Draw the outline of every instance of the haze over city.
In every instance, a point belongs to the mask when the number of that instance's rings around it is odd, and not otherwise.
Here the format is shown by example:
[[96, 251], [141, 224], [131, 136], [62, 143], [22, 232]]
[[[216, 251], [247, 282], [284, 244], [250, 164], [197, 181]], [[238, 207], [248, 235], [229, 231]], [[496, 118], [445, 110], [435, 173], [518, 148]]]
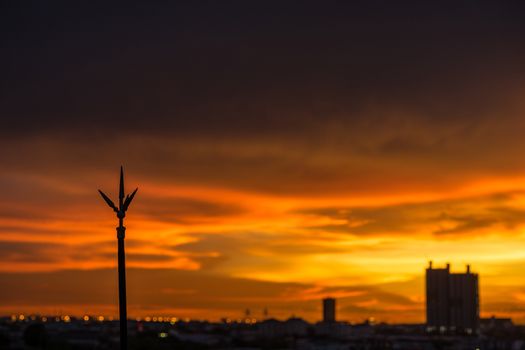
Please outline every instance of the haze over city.
[[159, 7], [146, 2], [119, 8], [116, 4], [15, 2], [1, 4], [0, 195], [0, 314], [54, 314], [118, 316], [115, 219], [96, 192], [100, 187], [114, 198], [120, 164], [125, 167], [127, 184], [140, 188], [126, 219], [128, 310], [129, 317], [164, 316], [213, 320], [242, 317], [249, 308], [253, 317], [262, 317], [265, 307], [271, 317], [283, 319], [295, 315], [314, 322], [321, 318], [321, 298], [337, 297], [339, 319], [358, 322], [368, 318], [395, 323], [425, 322], [425, 269], [430, 261], [463, 272], [469, 263], [479, 276], [480, 315], [510, 317], [517, 323], [525, 323], [525, 158], [524, 5], [518, 2], [463, 1], [415, 2], [403, 7], [393, 2], [229, 2], [178, 2]]

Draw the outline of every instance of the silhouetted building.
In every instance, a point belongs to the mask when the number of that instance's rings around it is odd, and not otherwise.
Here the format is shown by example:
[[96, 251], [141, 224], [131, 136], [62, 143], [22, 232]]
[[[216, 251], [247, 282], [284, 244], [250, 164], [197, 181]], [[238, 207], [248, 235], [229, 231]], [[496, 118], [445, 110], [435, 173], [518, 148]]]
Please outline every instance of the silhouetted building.
[[327, 298], [323, 299], [323, 322], [330, 323], [332, 323], [336, 321], [336, 300], [333, 298]]
[[489, 318], [480, 318], [480, 329], [486, 331], [492, 331], [496, 330], [499, 331], [513, 328], [515, 326], [514, 325], [511, 318], [501, 318], [493, 315]]
[[446, 264], [446, 268], [436, 269], [432, 267], [432, 261], [426, 271], [426, 306], [427, 326], [430, 331], [438, 331], [442, 332], [455, 331], [471, 333], [477, 331], [479, 327], [479, 308], [478, 285], [478, 275], [470, 272], [470, 266], [467, 265], [467, 269], [466, 273], [450, 273], [450, 264]]

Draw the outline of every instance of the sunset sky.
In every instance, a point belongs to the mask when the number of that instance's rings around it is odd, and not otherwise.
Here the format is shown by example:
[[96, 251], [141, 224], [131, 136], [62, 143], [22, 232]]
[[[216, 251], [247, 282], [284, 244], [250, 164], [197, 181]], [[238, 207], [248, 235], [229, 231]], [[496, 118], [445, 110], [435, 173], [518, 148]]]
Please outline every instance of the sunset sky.
[[119, 166], [125, 167], [127, 191], [140, 187], [126, 218], [129, 316], [166, 315], [204, 319], [239, 318], [248, 307], [258, 319], [267, 307], [270, 316], [283, 319], [295, 315], [313, 321], [321, 320], [321, 297], [332, 296], [338, 298], [338, 318], [358, 323], [368, 317], [390, 322], [424, 322], [424, 271], [431, 259], [437, 267], [450, 261], [453, 271], [464, 271], [467, 263], [480, 275], [480, 314], [506, 316], [525, 324], [525, 4], [517, 2], [475, 1], [309, 1], [238, 1], [177, 1], [167, 5], [145, 3], [118, 7], [96, 2], [5, 2], [0, 5], [0, 314], [21, 313], [117, 314], [116, 217], [96, 192], [99, 188], [116, 198]]

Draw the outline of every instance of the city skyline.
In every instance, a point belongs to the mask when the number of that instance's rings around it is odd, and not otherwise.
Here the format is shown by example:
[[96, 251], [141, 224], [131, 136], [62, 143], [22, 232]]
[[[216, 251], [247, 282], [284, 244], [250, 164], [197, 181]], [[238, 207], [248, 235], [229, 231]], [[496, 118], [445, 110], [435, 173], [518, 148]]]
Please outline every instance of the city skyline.
[[321, 314], [319, 300], [330, 296], [337, 299], [337, 318], [357, 322], [372, 316], [380, 322], [425, 322], [425, 267], [430, 259], [439, 266], [449, 262], [460, 271], [469, 263], [480, 276], [480, 316], [510, 317], [517, 323], [525, 323], [525, 146], [524, 63], [525, 7], [521, 2], [445, 1], [436, 4], [409, 0], [404, 7], [390, 2], [303, 2], [301, 6], [270, 1], [234, 1], [226, 3], [188, 3], [127, 5], [11, 3], [2, 6], [0, 122], [0, 286], [0, 313], [52, 313], [117, 315], [115, 216], [102, 205], [95, 189], [113, 189], [117, 167], [124, 165], [128, 183], [140, 185], [140, 200], [133, 203], [127, 220], [128, 314], [132, 317], [160, 314], [201, 319], [242, 316], [244, 310], [264, 310], [281, 319], [295, 314], [313, 322]]
[[[476, 298], [478, 293], [478, 274], [471, 272], [470, 265], [466, 265], [466, 273], [452, 272], [451, 274], [450, 263], [446, 263], [446, 268], [437, 269], [433, 267], [433, 261], [429, 261], [429, 266], [426, 270], [426, 283], [425, 290], [427, 294], [425, 298], [426, 307], [422, 312], [427, 314], [422, 321], [419, 318], [414, 320], [403, 318], [402, 322], [396, 321], [398, 319], [376, 319], [373, 313], [364, 318], [356, 318], [350, 319], [346, 318], [345, 305], [342, 307], [336, 306], [338, 299], [331, 296], [336, 293], [326, 294], [322, 299], [316, 300], [319, 304], [316, 308], [308, 310], [308, 308], [296, 309], [299, 313], [295, 313], [287, 314], [287, 308], [291, 305], [286, 305], [289, 300], [285, 300], [280, 304], [282, 309], [274, 310], [270, 313], [267, 306], [259, 310], [253, 310], [249, 308], [231, 313], [214, 314], [213, 312], [208, 312], [197, 314], [188, 313], [187, 308], [183, 307], [179, 310], [169, 309], [158, 309], [153, 312], [145, 313], [139, 308], [128, 319], [151, 321], [156, 322], [157, 317], [160, 322], [167, 322], [174, 319], [182, 321], [188, 321], [193, 320], [217, 322], [227, 320], [244, 323], [245, 319], [256, 321], [261, 321], [271, 319], [278, 319], [282, 320], [291, 319], [298, 317], [306, 320], [310, 322], [323, 322], [327, 323], [340, 322], [347, 322], [355, 324], [362, 322], [382, 323], [424, 323], [428, 324], [429, 306], [429, 288], [433, 289], [436, 286], [442, 284], [446, 291], [448, 288], [448, 282], [444, 284], [443, 279], [438, 285], [436, 279], [433, 287], [429, 287], [428, 275], [429, 271], [444, 272], [447, 280], [451, 276], [475, 276], [476, 284], [475, 288]], [[20, 312], [22, 308], [8, 315], [3, 315], [3, 317], [9, 316], [17, 319], [21, 317], [29, 318], [30, 316], [65, 317], [74, 317], [81, 319], [87, 316], [91, 319], [101, 318], [107, 320], [117, 320], [118, 310], [116, 304], [110, 307], [105, 309], [104, 313], [85, 312], [88, 310], [97, 310], [97, 307], [86, 308], [84, 305], [84, 312], [78, 312], [78, 310], [70, 306], [62, 310], [55, 308], [49, 309], [41, 305], [37, 308], [41, 310], [49, 310], [46, 312], [33, 312], [34, 308], [26, 309], [32, 311], [24, 312]], [[150, 280], [163, 281], [167, 270], [161, 270], [150, 276]], [[101, 284], [106, 285], [108, 281], [96, 281], [84, 280], [84, 276], [79, 276], [83, 283], [89, 285]], [[79, 272], [76, 271], [59, 271], [65, 274], [64, 279], [69, 280]], [[153, 290], [143, 300], [148, 302], [158, 296], [157, 291]], [[442, 300], [438, 309], [448, 308], [448, 301]], [[496, 315], [493, 313], [484, 315], [480, 318], [501, 317], [501, 314]], [[69, 292], [64, 290], [60, 292], [56, 290], [55, 294], [61, 297]], [[111, 276], [115, 272], [111, 269], [106, 271], [106, 278]], [[111, 292], [113, 288], [117, 288], [116, 283], [115, 286], [107, 287], [106, 292]], [[312, 317], [311, 313], [313, 311], [319, 314]], [[216, 288], [216, 284], [206, 286], [212, 288]], [[290, 295], [291, 299], [295, 299], [296, 295]], [[476, 308], [479, 309], [478, 301], [476, 301]], [[52, 283], [51, 279], [43, 283]], [[139, 289], [135, 284], [133, 290]], [[131, 272], [133, 275], [136, 271], [132, 269]], [[341, 312], [342, 316], [335, 317]], [[479, 310], [476, 317], [480, 317]], [[10, 287], [17, 288], [16, 284]], [[429, 321], [433, 324], [437, 321]], [[212, 290], [218, 292], [217, 288]], [[31, 291], [33, 295], [36, 293]], [[302, 310], [304, 314], [300, 314]]]

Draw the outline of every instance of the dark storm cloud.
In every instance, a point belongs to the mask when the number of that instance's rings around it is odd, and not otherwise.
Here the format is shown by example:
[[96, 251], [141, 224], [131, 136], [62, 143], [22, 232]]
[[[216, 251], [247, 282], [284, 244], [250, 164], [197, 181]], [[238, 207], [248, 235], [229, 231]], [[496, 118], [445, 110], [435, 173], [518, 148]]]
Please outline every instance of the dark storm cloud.
[[[145, 4], [120, 8], [90, 3], [60, 4], [24, 3], [3, 5], [0, 65], [2, 72], [0, 103], [2, 148], [0, 163], [17, 178], [21, 173], [36, 173], [43, 177], [67, 178], [86, 187], [95, 187], [92, 169], [107, 169], [121, 163], [134, 165], [133, 173], [165, 182], [178, 182], [286, 194], [345, 192], [349, 193], [428, 188], [430, 182], [440, 187], [483, 173], [498, 174], [524, 169], [521, 157], [523, 121], [521, 102], [525, 52], [522, 42], [524, 30], [522, 3], [462, 2], [424, 3], [412, 0], [399, 5], [391, 2], [312, 3], [252, 2], [234, 1], [226, 3], [199, 3]], [[69, 206], [71, 195], [53, 196], [53, 190], [0, 183], [0, 190], [6, 188], [6, 194], [43, 202], [50, 198]], [[153, 213], [169, 220], [172, 216], [169, 211]], [[234, 212], [236, 208], [216, 208]]]
[[492, 113], [511, 99], [523, 68], [523, 7], [520, 3], [464, 2], [425, 3], [410, 1], [402, 4], [383, 1], [370, 3], [306, 2], [297, 3], [232, 1], [227, 3], [180, 3], [158, 6], [151, 3], [120, 8], [90, 3], [58, 4], [27, 3], [3, 5], [3, 33], [1, 62], [3, 69], [1, 108], [4, 136], [32, 134], [37, 131], [83, 134], [84, 142], [107, 135], [107, 130], [188, 136], [299, 135], [316, 135], [316, 125], [330, 121], [361, 128], [384, 121], [386, 111], [395, 109], [440, 123], [489, 117]]

